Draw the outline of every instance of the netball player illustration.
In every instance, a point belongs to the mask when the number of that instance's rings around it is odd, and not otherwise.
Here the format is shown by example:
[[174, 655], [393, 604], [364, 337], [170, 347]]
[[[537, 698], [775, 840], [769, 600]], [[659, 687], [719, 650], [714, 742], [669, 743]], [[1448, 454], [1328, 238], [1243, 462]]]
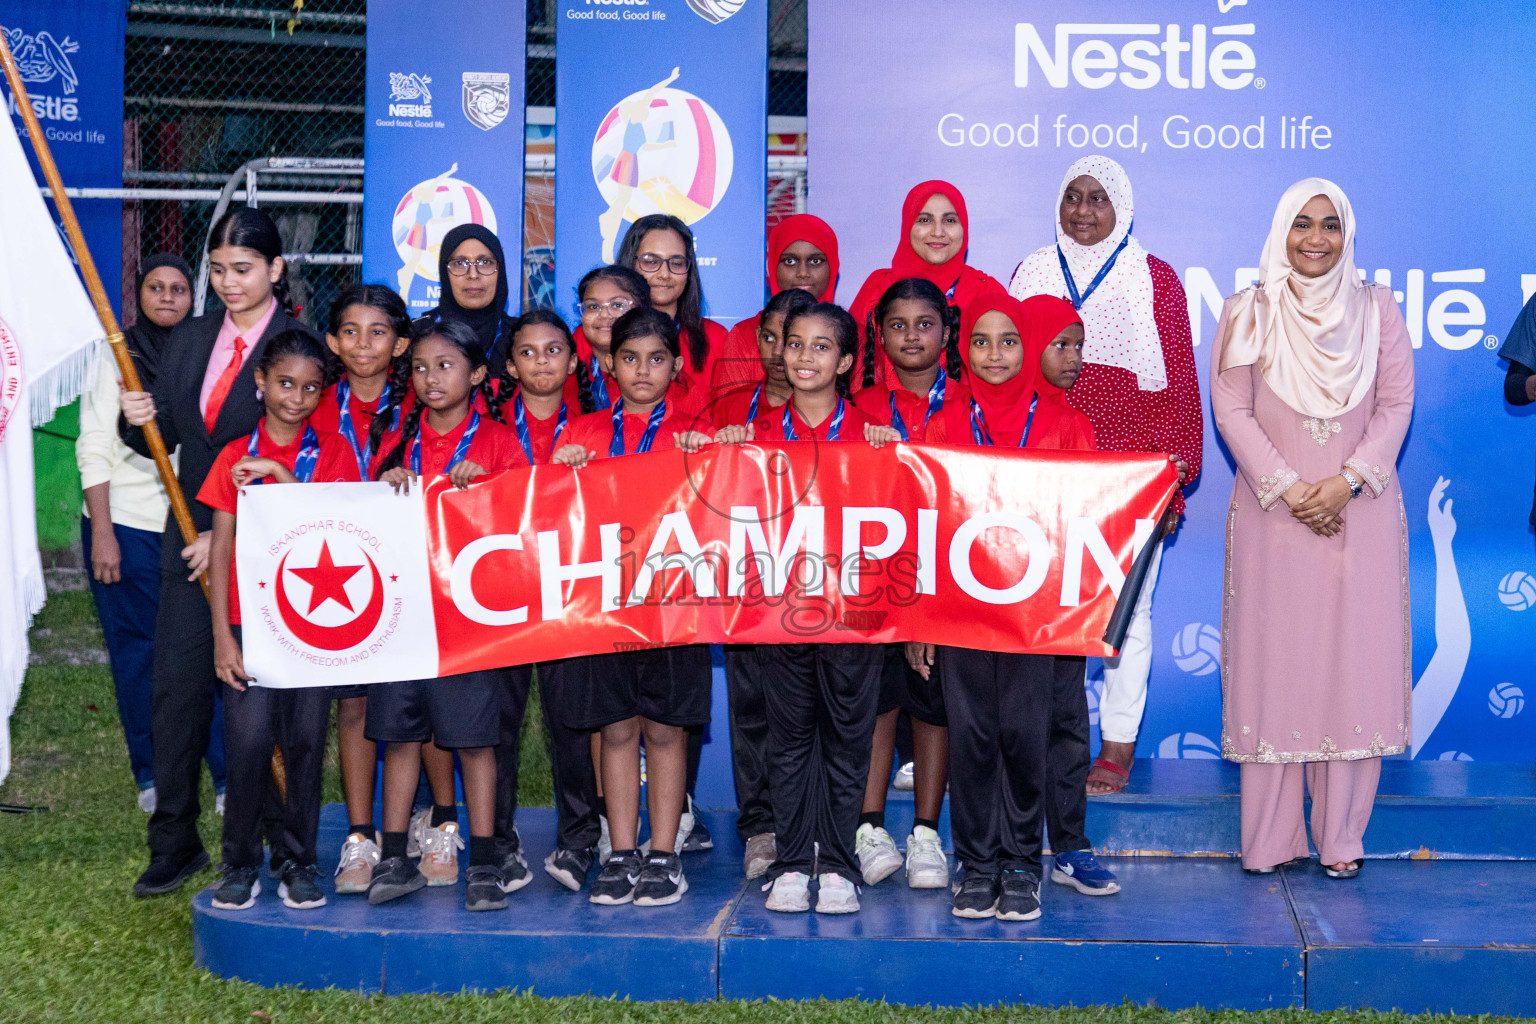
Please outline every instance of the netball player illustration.
[[399, 295], [409, 303], [409, 287], [423, 259], [428, 256], [428, 225], [433, 222], [451, 219], [453, 215], [452, 203], [440, 212], [434, 204], [434, 198], [442, 181], [456, 173], [459, 165], [455, 161], [449, 169], [436, 177], [420, 183], [409, 191], [407, 201], [414, 204], [412, 225], [396, 236], [395, 245], [405, 244], [410, 250], [410, 256], [397, 274]]
[[675, 145], [671, 121], [666, 122], [656, 142], [648, 140], [644, 126], [650, 115], [652, 102], [661, 91], [671, 85], [680, 76], [680, 68], [675, 66], [670, 75], [642, 93], [618, 106], [618, 117], [623, 120], [621, 149], [616, 157], [605, 159], [597, 169], [598, 179], [608, 177], [619, 186], [607, 211], [598, 218], [602, 240], [602, 261], [612, 264], [620, 227], [624, 222], [624, 214], [635, 189], [639, 184], [639, 154], [642, 150], [667, 148]]

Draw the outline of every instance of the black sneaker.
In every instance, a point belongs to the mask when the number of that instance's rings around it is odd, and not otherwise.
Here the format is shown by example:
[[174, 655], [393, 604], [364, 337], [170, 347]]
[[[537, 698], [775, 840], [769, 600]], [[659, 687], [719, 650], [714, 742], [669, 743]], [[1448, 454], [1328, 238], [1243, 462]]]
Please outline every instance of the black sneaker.
[[371, 905], [378, 905], [409, 894], [427, 885], [427, 879], [418, 869], [415, 863], [404, 857], [391, 857], [383, 859], [374, 867], [367, 891], [368, 901]]
[[179, 856], [155, 856], [133, 886], [133, 895], [140, 898], [171, 893], [177, 890], [188, 878], [209, 866], [210, 858], [206, 850], [198, 849], [195, 853]]
[[499, 868], [502, 878], [500, 885], [502, 893], [512, 893], [528, 884], [533, 878], [521, 848], [507, 851], [500, 859]]
[[593, 861], [593, 854], [591, 850], [579, 850], [557, 849], [547, 856], [544, 862], [545, 871], [560, 884], [572, 891], [579, 892], [584, 884]]
[[215, 888], [212, 903], [213, 909], [236, 911], [249, 909], [254, 903], [261, 890], [258, 868], [252, 867], [230, 869]]
[[977, 874], [967, 870], [962, 881], [954, 893], [952, 914], [957, 917], [969, 919], [982, 919], [994, 917], [998, 906], [998, 880], [996, 876]]
[[611, 906], [621, 905], [632, 902], [641, 874], [641, 856], [638, 850], [631, 850], [622, 853], [615, 851], [596, 880], [592, 884], [589, 896], [590, 903]]
[[[472, 912], [502, 910], [508, 907], [504, 889], [504, 878], [501, 870], [497, 865], [480, 864], [470, 866], [466, 873], [466, 888], [465, 909]], [[527, 870], [525, 865], [523, 874], [527, 875]]]
[[288, 866], [293, 860], [285, 849], [274, 846], [271, 851], [270, 865], [268, 871], [269, 876], [276, 879], [283, 879]]
[[996, 907], [996, 919], [1007, 921], [1028, 921], [1041, 917], [1041, 907], [1039, 895], [1040, 882], [1038, 877], [1023, 869], [1012, 869], [1001, 872], [1000, 893]]
[[285, 866], [282, 879], [278, 889], [279, 896], [287, 907], [301, 910], [314, 909], [325, 905], [327, 900], [316, 879], [317, 869], [314, 864], [301, 865], [289, 860]]
[[665, 854], [653, 852], [646, 860], [641, 872], [639, 881], [634, 890], [633, 901], [636, 907], [666, 906], [678, 902], [688, 889], [688, 884], [683, 871], [680, 857], [676, 854]]

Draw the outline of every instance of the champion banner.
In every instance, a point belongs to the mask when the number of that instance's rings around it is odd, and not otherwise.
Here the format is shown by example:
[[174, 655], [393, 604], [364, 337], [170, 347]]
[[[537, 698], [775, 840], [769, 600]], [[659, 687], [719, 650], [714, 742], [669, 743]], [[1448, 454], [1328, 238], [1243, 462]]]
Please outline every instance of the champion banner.
[[[486, 3], [469, 0], [374, 0], [368, 5], [365, 146], [368, 174], [364, 202], [363, 280], [389, 283], [404, 297], [413, 318], [438, 305], [444, 283], [438, 280], [439, 250], [443, 236], [457, 224], [481, 224], [498, 235], [508, 259], [519, 263], [502, 269], [513, 283], [520, 281], [523, 221], [526, 5], [521, 0]], [[510, 301], [518, 305], [522, 293], [514, 285]]]
[[[1536, 290], [1536, 197], [1529, 184], [1536, 146], [1536, 61], [1531, 58], [1531, 6], [1486, 0], [1446, 4], [1343, 5], [1327, 0], [1085, 0], [1069, 7], [1045, 0], [973, 0], [957, 18], [927, 0], [840, 0], [809, 5], [809, 134], [814, 140], [810, 203], [840, 234], [845, 301], [874, 267], [888, 265], [906, 190], [924, 178], [947, 178], [963, 190], [970, 212], [969, 263], [1006, 282], [1025, 255], [1052, 242], [1057, 187], [1072, 160], [1098, 152], [1122, 162], [1135, 193], [1135, 232], [1150, 254], [1168, 260], [1184, 283], [1207, 415], [1203, 477], [1189, 494], [1188, 520], [1165, 553], [1153, 613], [1153, 670], [1138, 756], [1218, 757], [1224, 531], [1233, 473], [1209, 415], [1210, 352], [1223, 297], [1252, 283], [1276, 202], [1289, 184], [1311, 174], [1333, 179], [1348, 193], [1358, 221], [1357, 267], [1394, 290], [1415, 349], [1415, 417], [1398, 467], [1410, 536], [1416, 757], [1529, 762], [1536, 753], [1536, 713], [1522, 713], [1536, 693], [1536, 561], [1526, 520], [1531, 504], [1532, 417], [1502, 402], [1504, 366], [1495, 354], [1521, 306]], [[940, 70], [919, 70], [893, 54], [933, 55]], [[1490, 210], [1497, 210], [1497, 228], [1467, 230]]]
[[623, 3], [559, 0], [559, 59], [556, 65], [556, 294], [572, 324], [577, 322], [575, 284], [592, 267], [612, 261], [629, 225], [644, 215], [674, 214], [693, 229], [706, 304], [704, 314], [727, 326], [758, 313], [763, 301], [763, 254], [765, 246], [768, 0], [627, 0]]
[[1174, 491], [1175, 473], [1164, 457], [899, 445], [886, 448], [801, 442], [777, 446], [708, 447], [695, 456], [673, 451], [600, 461], [578, 470], [554, 465], [507, 472], [459, 491], [441, 478], [405, 497], [378, 483], [253, 487], [240, 495], [236, 546], [246, 668], [262, 686], [293, 687], [412, 679], [667, 643], [735, 641], [757, 643], [926, 641], [1001, 651], [1071, 654], [1107, 654], [1102, 636], [1126, 573]]
[[[40, 3], [35, 0], [0, 0], [0, 24], [66, 187], [122, 188], [124, 164], [124, 64], [127, 9], [121, 0], [75, 0], [69, 3]], [[74, 205], [85, 240], [100, 267], [112, 268], [119, 262], [123, 248], [121, 201], [113, 199], [76, 199]], [[0, 75], [0, 90], [34, 172], [41, 181], [33, 148], [11, 92]], [[115, 308], [121, 298], [108, 273], [108, 293]], [[58, 232], [66, 250], [76, 259], [61, 227]]]

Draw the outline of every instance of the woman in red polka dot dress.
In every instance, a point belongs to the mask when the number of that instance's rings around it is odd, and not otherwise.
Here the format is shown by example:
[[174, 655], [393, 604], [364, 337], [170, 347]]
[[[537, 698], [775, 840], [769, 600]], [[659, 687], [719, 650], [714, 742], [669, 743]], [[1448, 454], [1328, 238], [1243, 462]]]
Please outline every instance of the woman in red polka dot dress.
[[[1203, 417], [1185, 293], [1171, 265], [1148, 254], [1131, 233], [1134, 216], [1133, 193], [1124, 169], [1109, 157], [1098, 155], [1081, 158], [1066, 171], [1059, 193], [1055, 245], [1043, 247], [1026, 258], [1015, 271], [1009, 290], [1017, 299], [1042, 294], [1069, 299], [1085, 324], [1084, 368], [1067, 399], [1091, 420], [1099, 450], [1165, 453], [1176, 460], [1183, 485], [1195, 480], [1201, 470]], [[1104, 690], [1100, 702], [1101, 750], [1086, 783], [1091, 796], [1118, 792], [1128, 781], [1144, 706], [1151, 663], [1151, 603], [1161, 557], [1160, 545], [1119, 657], [1105, 659]], [[1176, 494], [1161, 536], [1175, 530], [1185, 505], [1182, 490]]]

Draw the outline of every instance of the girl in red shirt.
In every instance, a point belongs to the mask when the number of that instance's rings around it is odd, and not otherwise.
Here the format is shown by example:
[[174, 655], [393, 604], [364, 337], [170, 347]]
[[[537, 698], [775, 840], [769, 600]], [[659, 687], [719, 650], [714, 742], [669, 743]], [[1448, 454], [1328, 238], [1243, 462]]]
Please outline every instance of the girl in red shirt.
[[[904, 655], [904, 644], [888, 644], [869, 775], [854, 845], [865, 884], [876, 884], [905, 864], [910, 888], [946, 888], [949, 883], [949, 868], [937, 828], [948, 779], [948, 742], [942, 690], [937, 675], [914, 673]], [[866, 365], [879, 347], [891, 369], [884, 382], [865, 387], [855, 395], [855, 404], [874, 420], [895, 430], [903, 441], [923, 442], [946, 408], [968, 403], [969, 389], [959, 381], [958, 316], [936, 284], [922, 277], [899, 280], [884, 291], [871, 316], [874, 344], [865, 350]], [[900, 711], [907, 710], [912, 727], [915, 816], [904, 859], [885, 827], [885, 811]]]
[[[366, 479], [375, 457], [396, 442], [410, 389], [408, 356], [410, 320], [401, 296], [383, 285], [348, 285], [331, 305], [325, 343], [344, 369], [338, 380], [324, 393], [311, 420], [318, 430], [339, 434], [353, 451], [361, 478]], [[338, 894], [366, 892], [371, 872], [380, 857], [373, 817], [377, 748], [365, 735], [366, 685], [331, 687], [337, 706], [338, 752], [350, 825], [333, 881]]]
[[246, 687], [254, 679], [245, 672], [240, 643], [240, 604], [234, 564], [235, 515], [239, 489], [259, 484], [358, 481], [357, 462], [340, 436], [318, 431], [310, 420], [326, 385], [327, 354], [317, 339], [302, 331], [288, 331], [267, 341], [253, 373], [267, 412], [250, 435], [231, 442], [219, 454], [196, 498], [214, 511], [210, 555], [210, 595], [212, 607], [215, 672], [226, 685], [223, 703], [228, 780], [223, 828], [224, 875], [214, 893], [213, 906], [228, 910], [247, 910], [260, 892], [263, 812], [274, 742], [281, 742], [287, 779], [284, 831], [288, 848], [279, 893], [287, 907], [310, 910], [327, 902], [317, 880], [316, 847], [325, 743], [331, 699], [329, 688]]
[[[422, 759], [422, 746], [429, 741], [459, 754], [471, 835], [465, 906], [471, 912], [506, 908], [505, 894], [529, 882], [527, 870], [505, 874], [497, 856], [494, 829], [496, 770], [495, 748], [500, 738], [500, 692], [506, 684], [503, 670], [487, 670], [432, 679], [377, 684], [370, 690], [366, 720], [368, 737], [387, 743], [384, 762], [384, 825], [382, 859], [374, 870], [368, 890], [369, 903], [377, 904], [411, 893], [429, 883], [426, 875], [407, 858], [408, 827]], [[416, 404], [404, 421], [400, 440], [381, 462], [379, 478], [404, 494], [419, 478], [446, 475], [456, 487], [465, 488], [479, 476], [528, 465], [514, 432], [496, 419], [484, 353], [472, 329], [457, 320], [445, 320], [418, 328], [410, 352]], [[430, 827], [447, 834], [460, 846], [450, 778], [447, 793], [440, 793], [436, 782]]]
[[[575, 372], [567, 381], [566, 402], [573, 407], [581, 403], [585, 411], [609, 409], [618, 396], [607, 363], [611, 345], [611, 332], [614, 322], [631, 309], [651, 306], [650, 287], [645, 278], [627, 266], [609, 265], [595, 268], [582, 277], [577, 287], [580, 324], [575, 330], [573, 338], [579, 362]], [[591, 408], [587, 410], [578, 395], [585, 391], [591, 400]]]
[[780, 290], [751, 322], [755, 325], [753, 344], [758, 373], [752, 381], [725, 384], [717, 393], [710, 410], [715, 426], [745, 425], [755, 420], [760, 413], [783, 406], [792, 393], [786, 374], [784, 360], [784, 326], [788, 317], [803, 311], [816, 303], [810, 292], [796, 288]]

